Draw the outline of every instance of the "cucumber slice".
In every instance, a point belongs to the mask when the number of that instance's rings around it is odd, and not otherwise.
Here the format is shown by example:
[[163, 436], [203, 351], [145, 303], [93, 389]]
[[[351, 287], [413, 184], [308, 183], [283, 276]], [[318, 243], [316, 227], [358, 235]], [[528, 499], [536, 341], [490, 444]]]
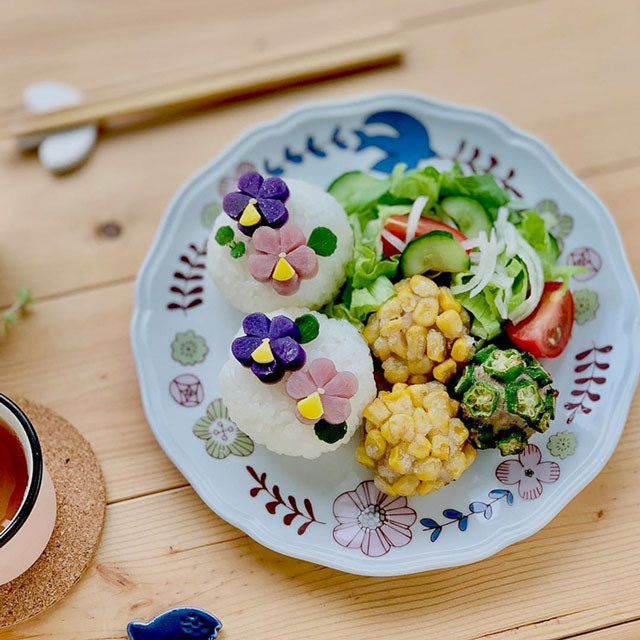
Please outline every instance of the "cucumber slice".
[[454, 221], [462, 233], [471, 238], [476, 237], [481, 231], [485, 231], [488, 235], [493, 225], [492, 219], [489, 214], [479, 202], [473, 199], [461, 196], [452, 196], [443, 199], [440, 204], [442, 211]]
[[348, 213], [361, 210], [371, 203], [378, 200], [388, 189], [390, 185], [390, 179], [379, 179], [359, 171], [352, 171], [341, 175], [328, 187], [327, 191], [346, 209]]
[[469, 256], [458, 242], [454, 239], [452, 234], [445, 231], [435, 230], [412, 240], [405, 248], [400, 259], [401, 269], [405, 277], [423, 273], [430, 270], [446, 272], [463, 272], [468, 271], [470, 264]]

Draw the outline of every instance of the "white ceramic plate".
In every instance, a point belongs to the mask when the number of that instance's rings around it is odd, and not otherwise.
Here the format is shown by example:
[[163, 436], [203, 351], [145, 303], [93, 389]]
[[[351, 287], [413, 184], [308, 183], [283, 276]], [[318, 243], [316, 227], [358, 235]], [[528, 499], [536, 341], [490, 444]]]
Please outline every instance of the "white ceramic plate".
[[[614, 222], [603, 204], [539, 141], [486, 112], [450, 105], [406, 93], [383, 93], [344, 101], [310, 104], [250, 130], [186, 182], [170, 204], [137, 280], [132, 342], [146, 415], [159, 444], [210, 508], [262, 544], [284, 554], [357, 574], [398, 575], [475, 562], [538, 531], [596, 476], [611, 455], [622, 432], [640, 368], [639, 295]], [[222, 194], [234, 189], [237, 176], [253, 167], [265, 175], [301, 178], [326, 188], [337, 175], [350, 170], [390, 171], [394, 164], [451, 166], [457, 160], [465, 171], [490, 171], [513, 196], [556, 217], [564, 247], [561, 260], [586, 264], [590, 271], [571, 282], [577, 309], [573, 338], [562, 357], [546, 363], [560, 392], [557, 416], [547, 434], [535, 434], [525, 454], [504, 459], [495, 451], [480, 452], [475, 464], [457, 483], [426, 497], [386, 499], [374, 489], [368, 471], [353, 460], [357, 436], [347, 445], [312, 462], [277, 455], [255, 445], [231, 423], [219, 398], [218, 373], [242, 317], [219, 294], [204, 270], [204, 249], [212, 219], [219, 211]], [[360, 513], [376, 503], [384, 511], [385, 521], [362, 521]]]

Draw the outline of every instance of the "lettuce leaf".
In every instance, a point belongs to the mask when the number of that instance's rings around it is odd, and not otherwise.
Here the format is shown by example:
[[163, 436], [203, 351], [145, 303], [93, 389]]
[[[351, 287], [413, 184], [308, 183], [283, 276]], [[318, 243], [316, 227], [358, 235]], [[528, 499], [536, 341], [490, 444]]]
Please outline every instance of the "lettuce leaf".
[[557, 241], [548, 228], [548, 222], [534, 210], [524, 210], [512, 214], [516, 228], [520, 234], [533, 248], [540, 258], [543, 267], [545, 282], [554, 281], [562, 279], [566, 288], [570, 279], [574, 274], [585, 272], [584, 267], [568, 265], [556, 265], [560, 252]]
[[[471, 329], [471, 333], [479, 338], [489, 340], [497, 336], [501, 331], [501, 326], [502, 320], [494, 302], [495, 298], [495, 294], [491, 289], [487, 287], [479, 294], [471, 298], [468, 291], [454, 296], [473, 317]], [[453, 284], [460, 284], [462, 281], [460, 274], [456, 274], [452, 281], [459, 280]]]
[[392, 277], [396, 274], [399, 260], [399, 256], [395, 256], [390, 259], [384, 259], [381, 238], [381, 232], [388, 216], [380, 216], [368, 222], [362, 230], [360, 225], [355, 223], [353, 218], [350, 219], [354, 234], [354, 252], [352, 262], [348, 267], [347, 274], [352, 276], [352, 284], [354, 289], [367, 286], [381, 276]]
[[499, 186], [491, 174], [481, 174], [463, 175], [457, 164], [453, 169], [440, 174], [440, 197], [451, 196], [462, 196], [476, 199], [495, 219], [498, 208], [508, 203], [510, 198], [506, 191]]
[[388, 215], [382, 216], [369, 221], [363, 229], [358, 216], [352, 214], [349, 218], [354, 234], [354, 255], [347, 267], [347, 282], [336, 298], [321, 310], [330, 317], [343, 318], [360, 327], [368, 314], [376, 310], [387, 300], [396, 294], [391, 279], [397, 274], [399, 255], [388, 259], [384, 258], [380, 234]]
[[527, 270], [523, 262], [519, 258], [514, 257], [506, 264], [506, 269], [508, 276], [514, 278], [514, 281], [511, 290], [511, 297], [507, 304], [508, 311], [511, 312], [525, 300], [528, 291], [529, 281]]
[[396, 198], [414, 201], [420, 196], [428, 196], [428, 200], [429, 206], [433, 206], [438, 199], [440, 187], [440, 173], [434, 168], [429, 166], [421, 170], [415, 169], [405, 172], [396, 172], [398, 166], [403, 169], [404, 165], [397, 165], [391, 177], [391, 185], [389, 189], [390, 194]]
[[380, 276], [367, 286], [354, 289], [351, 295], [351, 303], [348, 311], [354, 316], [360, 320], [364, 320], [368, 314], [376, 310], [387, 300], [397, 294], [390, 279], [384, 276]]

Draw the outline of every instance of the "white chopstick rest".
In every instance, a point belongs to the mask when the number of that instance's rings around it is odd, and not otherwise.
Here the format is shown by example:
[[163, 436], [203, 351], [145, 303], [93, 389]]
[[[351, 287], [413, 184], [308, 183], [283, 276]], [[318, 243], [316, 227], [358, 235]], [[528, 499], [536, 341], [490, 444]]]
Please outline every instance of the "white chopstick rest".
[[[97, 127], [93, 125], [84, 125], [79, 127], [46, 135], [36, 135], [19, 138], [20, 149], [27, 150], [38, 147], [38, 156], [41, 163], [49, 170], [54, 173], [63, 173], [74, 169], [86, 159], [92, 150], [97, 138]], [[28, 111], [38, 114], [51, 112], [83, 103], [83, 96], [81, 92], [67, 84], [55, 82], [38, 82], [28, 86], [23, 93], [23, 102]]]

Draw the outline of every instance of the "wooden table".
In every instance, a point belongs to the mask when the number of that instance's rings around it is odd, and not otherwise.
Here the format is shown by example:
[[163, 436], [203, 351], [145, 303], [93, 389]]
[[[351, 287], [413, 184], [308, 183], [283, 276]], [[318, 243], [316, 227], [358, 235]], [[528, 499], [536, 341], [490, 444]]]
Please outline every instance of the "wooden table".
[[70, 596], [47, 614], [0, 636], [5, 639], [44, 637], [54, 640], [123, 638], [128, 620], [146, 619], [171, 606], [188, 603], [211, 609], [223, 619], [225, 639], [352, 637], [536, 638], [630, 639], [640, 637], [640, 533], [638, 521], [640, 458], [640, 403], [637, 395], [620, 445], [601, 475], [541, 532], [485, 561], [466, 567], [386, 580], [356, 577], [285, 557], [265, 549], [214, 515], [204, 506], [155, 443], [142, 412], [128, 338], [135, 275], [168, 200], [182, 181], [248, 127], [301, 101], [349, 95], [378, 88], [404, 88], [493, 110], [549, 142], [566, 162], [608, 205], [621, 229], [636, 275], [640, 275], [640, 9], [637, 0], [455, 0], [441, 3], [434, 0], [324, 0], [320, 3], [274, 0], [268, 9], [256, 0], [209, 0], [91, 3], [74, 0], [0, 3], [0, 119], [16, 113], [23, 86], [37, 79], [63, 79], [98, 97], [206, 71], [235, 61], [326, 42], [397, 19], [411, 46], [406, 65], [206, 112], [153, 127], [140, 127], [103, 138], [86, 167], [61, 179], [50, 176], [33, 157], [21, 157], [7, 141], [0, 143], [0, 208], [3, 224], [0, 239], [0, 307], [9, 304], [19, 284], [30, 284], [38, 302], [0, 345], [0, 390], [48, 404], [71, 420], [92, 443], [105, 472], [109, 499], [107, 526], [96, 560]]

